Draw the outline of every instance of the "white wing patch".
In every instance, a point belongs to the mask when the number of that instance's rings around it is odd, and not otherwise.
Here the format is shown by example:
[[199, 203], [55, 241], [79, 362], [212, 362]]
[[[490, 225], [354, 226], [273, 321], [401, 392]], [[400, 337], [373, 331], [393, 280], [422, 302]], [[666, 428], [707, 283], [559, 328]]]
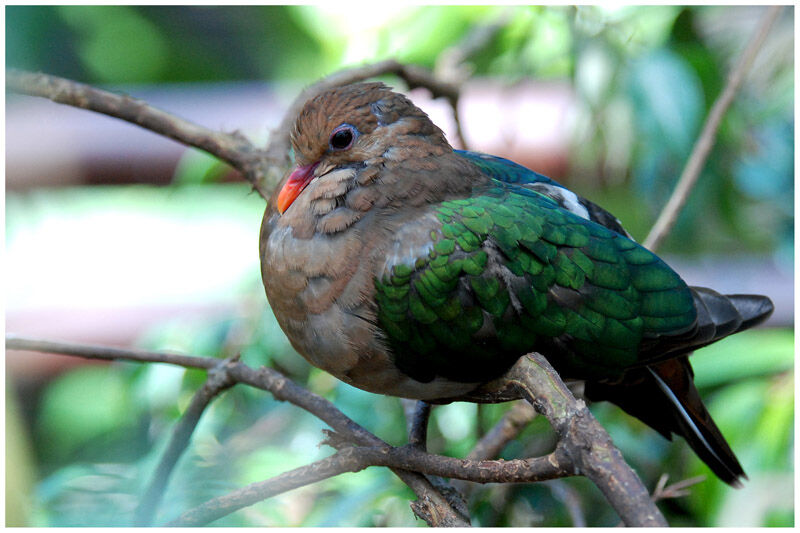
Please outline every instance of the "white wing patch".
[[530, 183], [522, 184], [521, 186], [538, 192], [554, 200], [563, 208], [578, 216], [587, 220], [592, 220], [589, 212], [584, 205], [580, 203], [579, 197], [573, 192], [565, 188], [553, 184], [541, 183]]

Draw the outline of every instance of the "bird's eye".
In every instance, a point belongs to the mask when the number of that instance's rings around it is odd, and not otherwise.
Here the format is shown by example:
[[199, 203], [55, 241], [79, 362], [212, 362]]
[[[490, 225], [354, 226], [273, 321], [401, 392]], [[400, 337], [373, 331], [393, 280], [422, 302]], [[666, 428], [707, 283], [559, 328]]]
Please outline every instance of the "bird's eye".
[[351, 146], [356, 136], [356, 132], [354, 127], [348, 124], [343, 124], [332, 131], [329, 141], [330, 147], [334, 150], [345, 150]]

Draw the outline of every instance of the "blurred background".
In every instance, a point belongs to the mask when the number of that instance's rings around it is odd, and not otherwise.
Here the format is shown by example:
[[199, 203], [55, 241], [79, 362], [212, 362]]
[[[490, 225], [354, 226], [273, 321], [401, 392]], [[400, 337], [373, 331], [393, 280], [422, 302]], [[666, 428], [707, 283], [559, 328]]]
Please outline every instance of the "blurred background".
[[[497, 31], [462, 63], [468, 77], [459, 108], [469, 148], [508, 157], [558, 180], [616, 214], [636, 239], [643, 240], [674, 186], [708, 112], [765, 7], [391, 7], [375, 4], [356, 8], [297, 6], [240, 7], [6, 6], [6, 66], [46, 72], [128, 94], [213, 129], [238, 130], [262, 144], [301, 88], [340, 68], [392, 57], [438, 70], [489, 27]], [[258, 232], [264, 202], [230, 168], [199, 152], [117, 120], [37, 99], [6, 94], [6, 331], [13, 334], [223, 357], [239, 352], [248, 365], [270, 365], [337, 404], [344, 412], [391, 444], [406, 442], [401, 402], [356, 390], [311, 367], [293, 351], [268, 309], [259, 277]], [[794, 522], [793, 234], [794, 162], [794, 8], [784, 8], [725, 120], [700, 180], [670, 237], [658, 252], [690, 282], [728, 292], [769, 294], [777, 308], [767, 325], [705, 348], [693, 357], [697, 386], [750, 478], [741, 491], [720, 483], [681, 441], [671, 443], [608, 404], [591, 407], [649, 488], [666, 472], [671, 482], [705, 474], [688, 496], [659, 504], [672, 526], [791, 526]], [[6, 355], [6, 524], [20, 526], [130, 526], [133, 512], [177, 421], [205, 374], [164, 365], [99, 364], [68, 357], [9, 351]], [[318, 448], [324, 423], [296, 408], [275, 402], [267, 393], [238, 386], [217, 399], [205, 414], [169, 485], [157, 522], [161, 523], [210, 498], [331, 454], [331, 448]], [[413, 493], [386, 469], [372, 468], [280, 495], [213, 523], [231, 526], [416, 526], [407, 502]], [[579, 478], [529, 485], [475, 486], [468, 498], [474, 526], [574, 526], [566, 501], [592, 526], [613, 526], [619, 521], [590, 482]], [[509, 407], [458, 403], [433, 409], [430, 451], [463, 457]], [[537, 419], [502, 452], [505, 459], [549, 452], [555, 441], [546, 421]], [[452, 111], [419, 89], [409, 94], [454, 140]], [[387, 76], [387, 83], [405, 91], [401, 81]]]

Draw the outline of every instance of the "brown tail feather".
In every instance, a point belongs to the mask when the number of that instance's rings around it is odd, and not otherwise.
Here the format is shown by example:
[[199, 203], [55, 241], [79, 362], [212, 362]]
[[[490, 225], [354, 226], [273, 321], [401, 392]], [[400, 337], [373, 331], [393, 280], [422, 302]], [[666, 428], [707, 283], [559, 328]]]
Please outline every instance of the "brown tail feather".
[[629, 372], [620, 384], [586, 383], [586, 396], [593, 400], [606, 400], [614, 403], [633, 416], [639, 419], [669, 439], [673, 433], [683, 436], [695, 452], [720, 479], [733, 486], [741, 487], [741, 478], [747, 478], [740, 464], [706, 409], [693, 382], [693, 373], [687, 357], [680, 357]]

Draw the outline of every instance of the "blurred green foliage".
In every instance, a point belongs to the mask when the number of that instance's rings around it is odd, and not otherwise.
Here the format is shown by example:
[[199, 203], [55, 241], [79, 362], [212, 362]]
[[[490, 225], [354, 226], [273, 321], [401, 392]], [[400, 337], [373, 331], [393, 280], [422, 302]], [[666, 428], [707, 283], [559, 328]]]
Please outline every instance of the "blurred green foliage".
[[[438, 55], [477, 27], [510, 12], [506, 27], [469, 60], [473, 73], [510, 85], [525, 79], [567, 80], [574, 92], [577, 104], [569, 174], [558, 178], [618, 215], [637, 238], [643, 238], [672, 189], [707, 114], [758, 13], [749, 7], [597, 7], [387, 6], [377, 4], [352, 8], [338, 6], [188, 7], [132, 6], [6, 6], [6, 66], [38, 70], [101, 85], [257, 80], [308, 83], [343, 66], [392, 56], [434, 68]], [[63, 374], [45, 389], [34, 410], [32, 461], [19, 446], [7, 446], [7, 464], [20, 464], [21, 477], [39, 475], [29, 516], [14, 519], [38, 526], [127, 526], [176, 422], [205, 377], [201, 371], [122, 363], [80, 367]], [[671, 443], [607, 404], [592, 408], [649, 487], [666, 471], [674, 482], [700, 473], [709, 478], [687, 497], [661, 503], [671, 525], [793, 525], [793, 333], [757, 329], [702, 350], [694, 357], [697, 379], [711, 411], [741, 459], [751, 481], [739, 492], [718, 482], [682, 441]], [[698, 185], [665, 248], [668, 252], [688, 254], [711, 251], [777, 254], [790, 264], [793, 253], [793, 8], [788, 8], [773, 31], [772, 49], [761, 58], [723, 123], [717, 143]], [[159, 524], [208, 499], [330, 454], [330, 449], [318, 448], [323, 422], [262, 392], [239, 386], [228, 391], [207, 410], [172, 478], [158, 517]], [[246, 364], [273, 366], [331, 401], [361, 424], [395, 445], [406, 441], [401, 402], [354, 389], [313, 368], [292, 350], [267, 306], [257, 280], [241, 281], [241, 316], [165, 323], [142, 337], [139, 346], [221, 357], [240, 352]], [[215, 522], [222, 526], [418, 526], [407, 505], [413, 494], [386, 469], [372, 468], [338, 477], [270, 499]], [[469, 501], [476, 526], [572, 525], [563, 501], [565, 490], [576, 496], [590, 525], [615, 526], [617, 517], [585, 478], [530, 485], [473, 487]], [[509, 405], [478, 406], [458, 403], [434, 409], [429, 446], [433, 452], [462, 456], [502, 415]], [[547, 453], [555, 441], [545, 420], [537, 419], [502, 453], [505, 459]], [[197, 152], [187, 152], [176, 173], [176, 187], [214, 182], [221, 174], [219, 163]], [[212, 187], [203, 201], [219, 202]]]

